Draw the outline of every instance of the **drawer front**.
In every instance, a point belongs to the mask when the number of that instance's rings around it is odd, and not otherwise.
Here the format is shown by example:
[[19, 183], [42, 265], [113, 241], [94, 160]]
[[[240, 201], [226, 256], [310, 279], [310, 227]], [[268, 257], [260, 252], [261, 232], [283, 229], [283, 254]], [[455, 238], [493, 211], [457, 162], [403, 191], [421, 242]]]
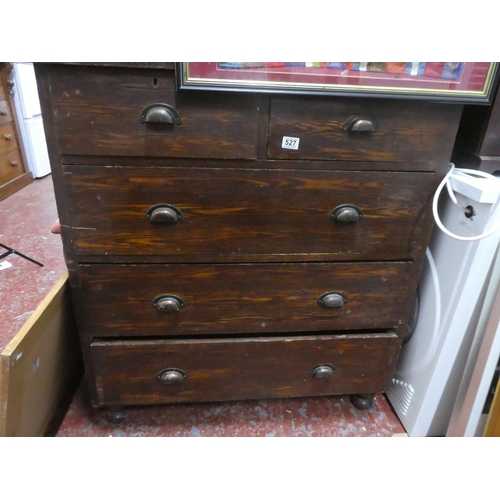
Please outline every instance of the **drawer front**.
[[8, 181], [17, 177], [23, 173], [23, 166], [18, 148], [14, 150], [0, 155], [0, 185]]
[[[51, 95], [55, 125], [61, 153], [79, 155], [116, 155], [173, 157], [256, 158], [258, 103], [256, 96], [210, 94], [195, 92], [175, 95], [174, 72], [159, 70], [138, 70], [130, 69], [52, 66], [50, 75]], [[141, 122], [141, 115], [147, 107], [159, 103], [170, 105], [180, 117], [180, 124]], [[149, 109], [148, 120], [162, 119], [172, 115], [173, 111]]]
[[110, 336], [166, 336], [307, 331], [394, 328], [401, 319], [402, 300], [406, 294], [412, 264], [408, 262], [395, 263], [342, 263], [279, 264], [169, 265], [79, 265], [87, 320], [84, 329], [89, 337]]
[[[171, 257], [192, 259], [196, 256], [228, 255], [237, 258], [246, 255], [269, 255], [298, 260], [303, 254], [321, 261], [327, 256], [339, 260], [397, 260], [411, 258], [414, 250], [413, 243], [420, 235], [425, 206], [434, 188], [434, 173], [359, 172], [212, 169], [193, 168], [65, 167], [65, 177], [74, 243], [77, 253], [87, 255], [152, 255], [164, 259]], [[361, 219], [357, 222], [336, 220], [331, 214], [358, 214], [354, 208], [337, 208], [347, 204], [360, 209]], [[156, 216], [147, 218], [163, 206], [163, 210], [177, 210], [180, 214], [168, 216], [161, 222], [152, 222]]]
[[[435, 158], [439, 158], [442, 147], [452, 147], [462, 107], [425, 102], [391, 101], [383, 99], [334, 99], [330, 100], [313, 98], [300, 100], [289, 97], [272, 99], [268, 151], [268, 157], [278, 159], [307, 159], [330, 160], [411, 162], [423, 162], [422, 170], [433, 170]], [[292, 149], [284, 143], [284, 136], [299, 140], [297, 149]]]
[[358, 337], [348, 336], [283, 337], [255, 339], [251, 338], [220, 340], [178, 340], [94, 342], [90, 347], [96, 378], [98, 402], [103, 405], [125, 405], [212, 401], [282, 397], [312, 396], [357, 393], [372, 393], [386, 389], [399, 347], [399, 339], [393, 334], [366, 334]]
[[8, 152], [13, 150], [17, 148], [17, 144], [15, 132], [12, 122], [6, 123], [0, 126], [0, 154]]
[[[0, 100], [0, 125], [9, 122], [13, 120], [8, 103], [6, 100]], [[1, 90], [1, 86], [0, 84], [0, 88]]]

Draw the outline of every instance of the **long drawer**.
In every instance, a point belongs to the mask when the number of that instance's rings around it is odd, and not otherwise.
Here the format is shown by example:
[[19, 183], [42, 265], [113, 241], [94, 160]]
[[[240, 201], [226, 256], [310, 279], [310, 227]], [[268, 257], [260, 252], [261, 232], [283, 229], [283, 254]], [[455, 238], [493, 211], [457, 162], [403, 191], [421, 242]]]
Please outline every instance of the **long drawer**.
[[98, 341], [91, 343], [91, 353], [96, 379], [98, 402], [102, 405], [125, 405], [234, 400], [243, 399], [308, 396], [377, 392], [386, 388], [399, 348], [399, 341], [394, 333], [353, 336], [333, 336], [255, 338], [202, 340]]
[[[173, 71], [151, 69], [138, 71], [125, 68], [109, 68], [75, 67], [69, 71], [63, 66], [54, 65], [50, 69], [50, 88], [55, 128], [61, 154], [78, 155], [125, 155], [129, 156], [241, 158], [256, 158], [259, 99], [254, 95], [229, 95], [198, 93], [176, 94]], [[170, 118], [173, 123], [161, 122]]]
[[[0, 125], [9, 122], [11, 122], [13, 119], [8, 103], [8, 101], [6, 100], [0, 100]], [[0, 93], [2, 88], [0, 84]], [[0, 94], [0, 99], [1, 99], [1, 95]]]
[[268, 148], [268, 157], [276, 159], [308, 159], [327, 160], [421, 162], [420, 170], [434, 170], [433, 162], [438, 157], [444, 144], [453, 144], [456, 127], [449, 124], [458, 124], [461, 107], [426, 102], [394, 101], [383, 99], [336, 99], [326, 100], [321, 98], [297, 99], [290, 97], [272, 98]]
[[110, 336], [120, 337], [169, 336], [254, 333], [393, 328], [401, 321], [402, 302], [406, 293], [412, 266], [411, 262], [397, 262], [387, 263], [366, 262], [360, 263], [252, 264], [231, 264], [215, 265], [195, 264], [147, 265], [79, 265], [85, 310], [84, 331], [89, 337]]
[[309, 259], [362, 260], [396, 260], [413, 258], [413, 242], [419, 239], [425, 208], [433, 190], [434, 173], [423, 173], [304, 170], [230, 169], [201, 168], [201, 162], [193, 162], [190, 167], [167, 168], [66, 166], [64, 172], [73, 239], [77, 254], [85, 255], [151, 255], [166, 259], [170, 256], [190, 260], [195, 256], [218, 256], [273, 255], [296, 260], [307, 254]]

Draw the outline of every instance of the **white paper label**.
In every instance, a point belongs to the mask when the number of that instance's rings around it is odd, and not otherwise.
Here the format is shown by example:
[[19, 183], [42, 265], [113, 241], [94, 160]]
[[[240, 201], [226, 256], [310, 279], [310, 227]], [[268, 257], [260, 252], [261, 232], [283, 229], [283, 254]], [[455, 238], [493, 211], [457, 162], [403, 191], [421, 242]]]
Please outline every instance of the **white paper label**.
[[300, 139], [298, 138], [284, 136], [282, 142], [282, 148], [287, 149], [298, 150], [299, 146]]

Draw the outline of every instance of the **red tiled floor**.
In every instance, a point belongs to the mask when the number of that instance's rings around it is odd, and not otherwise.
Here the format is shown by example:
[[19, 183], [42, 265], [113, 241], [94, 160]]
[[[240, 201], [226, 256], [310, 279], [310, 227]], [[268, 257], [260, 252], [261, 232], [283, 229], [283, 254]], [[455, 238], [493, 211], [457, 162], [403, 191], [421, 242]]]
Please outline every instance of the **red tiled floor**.
[[[50, 229], [58, 217], [56, 208], [51, 175], [36, 180], [26, 187], [0, 202], [0, 243], [43, 264], [43, 268], [13, 253], [0, 260], [3, 263], [8, 262], [12, 266], [0, 271], [0, 312], [2, 320], [0, 331], [0, 352], [4, 349], [66, 270], [60, 235], [52, 234]], [[8, 251], [0, 246], [0, 255]]]
[[326, 437], [387, 437], [404, 434], [404, 430], [382, 394], [377, 394], [373, 408], [367, 411], [359, 411], [351, 404], [348, 396], [261, 400], [219, 403], [179, 404], [145, 407], [130, 407], [125, 421], [118, 423], [107, 422], [105, 410], [92, 408], [89, 404], [84, 382], [74, 398], [57, 433], [57, 437], [102, 437], [106, 436], [165, 437]]

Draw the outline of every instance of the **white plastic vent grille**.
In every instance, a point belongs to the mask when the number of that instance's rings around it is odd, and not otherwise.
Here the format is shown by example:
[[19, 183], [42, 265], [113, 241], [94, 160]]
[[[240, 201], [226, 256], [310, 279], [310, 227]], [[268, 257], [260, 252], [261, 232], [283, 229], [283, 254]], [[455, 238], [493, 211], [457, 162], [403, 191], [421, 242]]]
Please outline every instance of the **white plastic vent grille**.
[[400, 409], [403, 415], [406, 415], [410, 406], [411, 401], [413, 397], [414, 391], [413, 387], [411, 385], [397, 379], [392, 379], [390, 389], [389, 389], [392, 394], [394, 401], [390, 401], [394, 404], [397, 401], [399, 404]]

